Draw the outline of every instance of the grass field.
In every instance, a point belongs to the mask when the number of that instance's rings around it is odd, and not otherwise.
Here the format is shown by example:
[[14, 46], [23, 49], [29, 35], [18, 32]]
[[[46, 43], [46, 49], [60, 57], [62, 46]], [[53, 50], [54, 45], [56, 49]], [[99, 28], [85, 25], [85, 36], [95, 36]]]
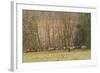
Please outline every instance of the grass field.
[[92, 58], [91, 57], [91, 51], [89, 50], [82, 50], [76, 49], [78, 50], [74, 50], [70, 52], [64, 51], [59, 51], [61, 50], [57, 51], [51, 51], [37, 52], [33, 52], [23, 53], [23, 62], [35, 62], [48, 61], [57, 61], [70, 60], [84, 60]]

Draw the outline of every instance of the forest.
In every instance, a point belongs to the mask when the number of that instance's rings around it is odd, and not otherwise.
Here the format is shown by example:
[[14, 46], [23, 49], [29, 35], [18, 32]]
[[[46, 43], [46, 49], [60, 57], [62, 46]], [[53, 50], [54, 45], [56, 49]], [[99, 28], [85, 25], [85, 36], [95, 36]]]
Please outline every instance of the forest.
[[23, 23], [23, 52], [26, 53], [32, 52], [33, 53], [39, 52], [60, 51], [65, 51], [70, 52], [76, 49], [85, 49], [90, 50], [91, 48], [91, 14], [89, 13], [70, 12], [51, 11], [47, 11], [31, 10], [23, 10], [23, 21], [22, 19]]

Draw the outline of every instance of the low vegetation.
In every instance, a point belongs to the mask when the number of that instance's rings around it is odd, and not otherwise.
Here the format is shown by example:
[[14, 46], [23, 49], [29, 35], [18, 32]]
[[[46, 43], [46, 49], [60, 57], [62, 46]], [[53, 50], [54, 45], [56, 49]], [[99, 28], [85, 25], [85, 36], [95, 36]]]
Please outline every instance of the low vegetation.
[[75, 49], [77, 50], [74, 50], [70, 52], [65, 51], [61, 50], [57, 51], [59, 50], [55, 51], [49, 51], [37, 52], [33, 52], [23, 53], [23, 62], [34, 62], [47, 61], [60, 61], [67, 60], [65, 61], [70, 60], [86, 60], [91, 58], [90, 50], [88, 49], [89, 50], [85, 49], [81, 49], [83, 50]]

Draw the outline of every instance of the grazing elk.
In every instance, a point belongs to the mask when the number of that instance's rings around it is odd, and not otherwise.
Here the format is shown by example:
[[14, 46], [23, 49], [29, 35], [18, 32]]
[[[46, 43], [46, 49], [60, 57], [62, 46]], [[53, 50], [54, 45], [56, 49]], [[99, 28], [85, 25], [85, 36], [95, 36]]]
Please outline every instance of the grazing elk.
[[70, 46], [66, 47], [63, 47], [64, 50], [68, 50], [68, 52], [69, 52], [75, 48], [74, 46]]
[[53, 48], [48, 48], [48, 51], [53, 51], [55, 49]]

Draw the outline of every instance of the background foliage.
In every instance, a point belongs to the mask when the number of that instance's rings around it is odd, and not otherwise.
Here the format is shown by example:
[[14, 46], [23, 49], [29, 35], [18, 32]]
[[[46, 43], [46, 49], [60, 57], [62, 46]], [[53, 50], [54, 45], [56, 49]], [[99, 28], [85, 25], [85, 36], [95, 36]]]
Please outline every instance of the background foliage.
[[82, 48], [82, 46], [86, 46], [83, 48], [89, 48], [90, 50], [91, 46], [91, 14], [87, 13], [83, 13], [67, 12], [62, 12], [46, 11], [35, 11], [27, 10], [23, 10], [23, 51], [31, 51], [35, 52], [38, 51], [55, 50], [64, 50], [74, 48]]

